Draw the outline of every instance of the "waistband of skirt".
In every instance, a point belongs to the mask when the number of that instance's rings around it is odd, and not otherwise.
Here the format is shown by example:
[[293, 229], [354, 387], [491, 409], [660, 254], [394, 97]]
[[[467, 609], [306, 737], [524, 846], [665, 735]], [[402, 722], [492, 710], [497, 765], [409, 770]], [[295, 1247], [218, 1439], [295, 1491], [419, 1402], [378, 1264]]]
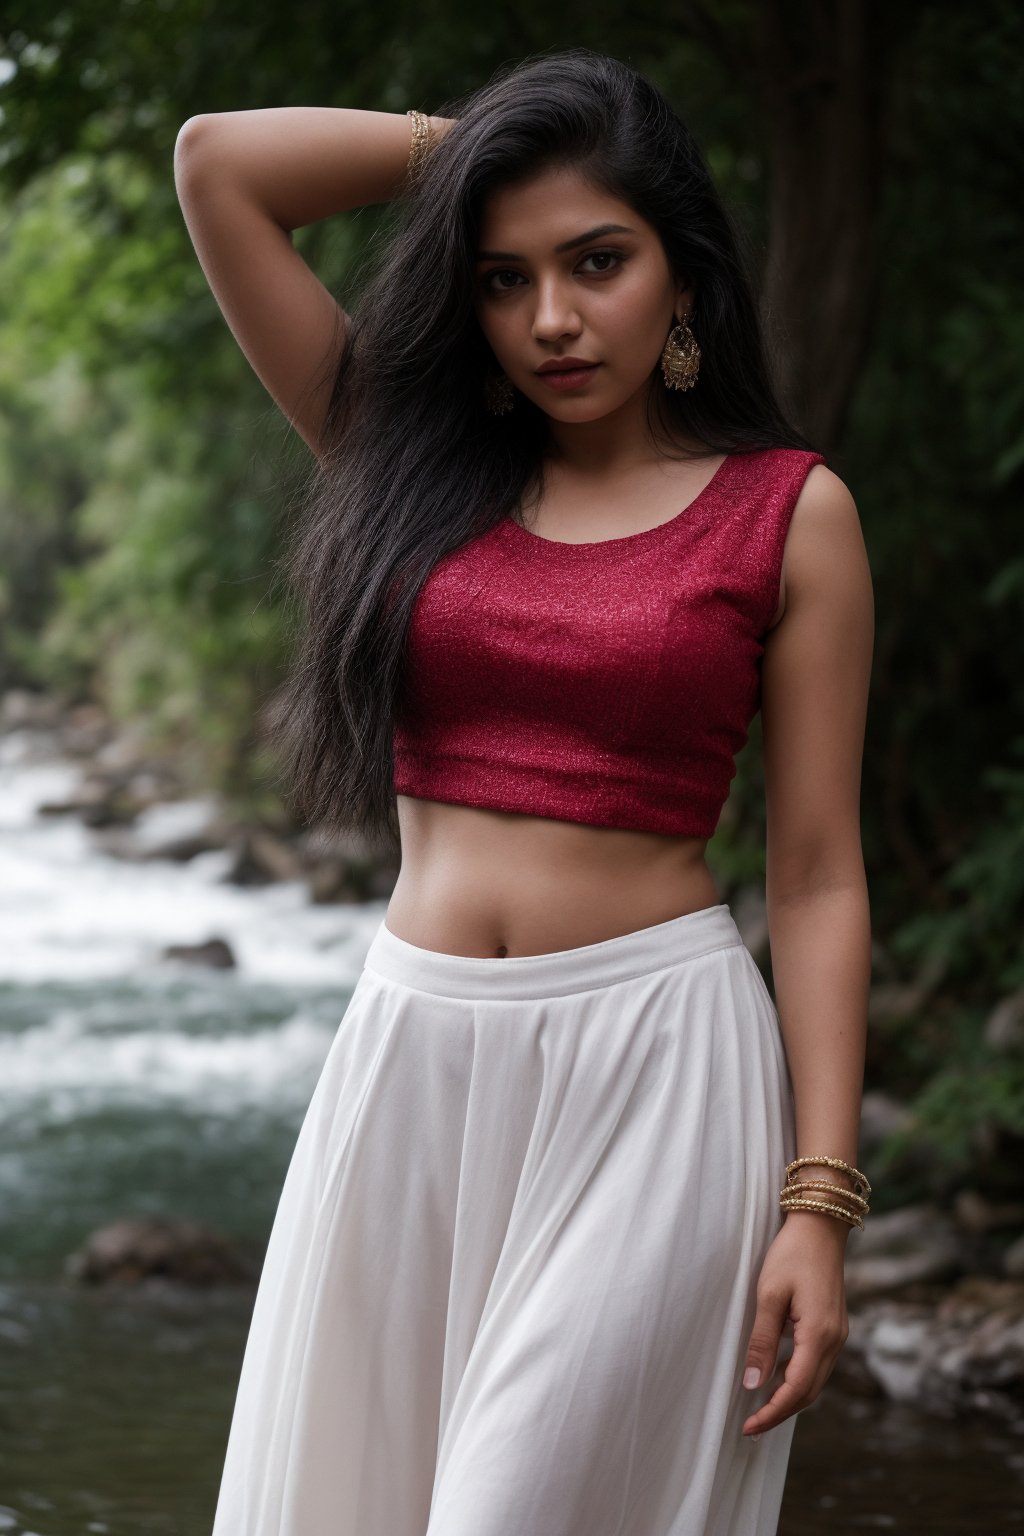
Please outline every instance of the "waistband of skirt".
[[497, 957], [465, 956], [422, 948], [397, 936], [382, 921], [371, 942], [364, 962], [366, 970], [414, 989], [445, 996], [482, 1000], [551, 997], [597, 988], [640, 977], [743, 942], [729, 904], [720, 903], [604, 940], [563, 950], [519, 956]]

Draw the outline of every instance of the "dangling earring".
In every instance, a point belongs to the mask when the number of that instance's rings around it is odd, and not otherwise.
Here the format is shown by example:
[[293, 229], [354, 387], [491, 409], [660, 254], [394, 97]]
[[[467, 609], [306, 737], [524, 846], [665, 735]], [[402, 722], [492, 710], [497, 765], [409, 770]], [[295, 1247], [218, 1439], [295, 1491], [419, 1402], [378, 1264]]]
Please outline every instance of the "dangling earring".
[[488, 375], [485, 380], [483, 392], [484, 406], [488, 413], [497, 416], [509, 413], [514, 407], [514, 396], [512, 383], [506, 374], [502, 373], [496, 375]]
[[693, 387], [697, 380], [701, 358], [701, 350], [689, 325], [689, 315], [678, 322], [671, 331], [661, 355], [661, 367], [666, 386], [672, 389], [686, 390]]

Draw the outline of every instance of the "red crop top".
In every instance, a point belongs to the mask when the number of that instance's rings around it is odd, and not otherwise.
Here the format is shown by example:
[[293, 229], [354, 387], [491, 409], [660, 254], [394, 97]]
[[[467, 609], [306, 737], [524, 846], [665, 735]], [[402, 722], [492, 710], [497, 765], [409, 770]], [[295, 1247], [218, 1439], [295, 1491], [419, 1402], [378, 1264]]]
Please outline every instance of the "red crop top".
[[763, 640], [777, 610], [783, 550], [792, 511], [810, 468], [825, 461], [818, 453], [785, 448], [731, 453], [696, 499], [669, 521], [632, 535], [585, 543], [556, 542], [534, 534], [509, 518], [444, 558], [431, 569], [416, 598], [409, 626], [402, 693], [394, 730], [394, 787], [397, 794], [594, 825], [708, 838], [714, 832], [760, 699]]

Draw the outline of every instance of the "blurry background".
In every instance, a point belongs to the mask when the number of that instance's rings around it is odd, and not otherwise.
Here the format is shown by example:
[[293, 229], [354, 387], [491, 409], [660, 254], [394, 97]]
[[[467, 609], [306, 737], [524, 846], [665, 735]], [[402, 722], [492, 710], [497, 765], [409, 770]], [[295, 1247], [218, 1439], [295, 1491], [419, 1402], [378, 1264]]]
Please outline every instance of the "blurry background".
[[[782, 1522], [784, 1536], [875, 1527], [933, 1533], [1009, 1529], [1024, 1518], [1024, 527], [1023, 11], [1010, 0], [970, 6], [779, 0], [609, 6], [597, 0], [491, 6], [295, 0], [289, 7], [206, 0], [2, 0], [0, 27], [0, 1532], [200, 1535], [209, 1529], [253, 1286], [294, 1134], [395, 876], [387, 862], [289, 821], [251, 722], [284, 663], [284, 629], [272, 566], [308, 454], [260, 388], [210, 296], [175, 199], [171, 159], [178, 127], [195, 112], [301, 104], [430, 110], [528, 53], [581, 43], [620, 56], [657, 80], [695, 132], [757, 258], [764, 311], [793, 415], [854, 491], [874, 571], [877, 629], [862, 805], [876, 953], [860, 1160], [876, 1188], [867, 1232], [849, 1237], [850, 1342], [823, 1396], [799, 1418]], [[763, 815], [756, 727], [708, 858], [754, 953], [769, 968], [763, 912]], [[298, 231], [296, 247], [351, 307], [355, 264], [382, 223], [373, 207]]]

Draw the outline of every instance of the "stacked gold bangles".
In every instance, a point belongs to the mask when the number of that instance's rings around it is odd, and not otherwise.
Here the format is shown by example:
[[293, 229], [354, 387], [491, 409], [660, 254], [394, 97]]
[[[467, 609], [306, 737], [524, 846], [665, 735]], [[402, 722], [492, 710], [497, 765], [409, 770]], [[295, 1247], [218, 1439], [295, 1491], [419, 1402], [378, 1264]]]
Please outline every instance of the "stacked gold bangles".
[[411, 145], [407, 168], [407, 182], [410, 187], [414, 186], [421, 172], [430, 150], [430, 123], [428, 115], [417, 109], [409, 109], [405, 115], [411, 120]]
[[[862, 1230], [864, 1226], [864, 1218], [868, 1213], [871, 1187], [865, 1175], [841, 1159], [823, 1156], [813, 1157], [797, 1158], [786, 1166], [786, 1182], [780, 1193], [780, 1206], [785, 1211], [797, 1209], [820, 1210]], [[836, 1182], [796, 1177], [796, 1170], [807, 1165], [822, 1165], [837, 1169], [849, 1175], [853, 1182], [852, 1190]], [[803, 1190], [830, 1196], [828, 1200], [803, 1198]]]

